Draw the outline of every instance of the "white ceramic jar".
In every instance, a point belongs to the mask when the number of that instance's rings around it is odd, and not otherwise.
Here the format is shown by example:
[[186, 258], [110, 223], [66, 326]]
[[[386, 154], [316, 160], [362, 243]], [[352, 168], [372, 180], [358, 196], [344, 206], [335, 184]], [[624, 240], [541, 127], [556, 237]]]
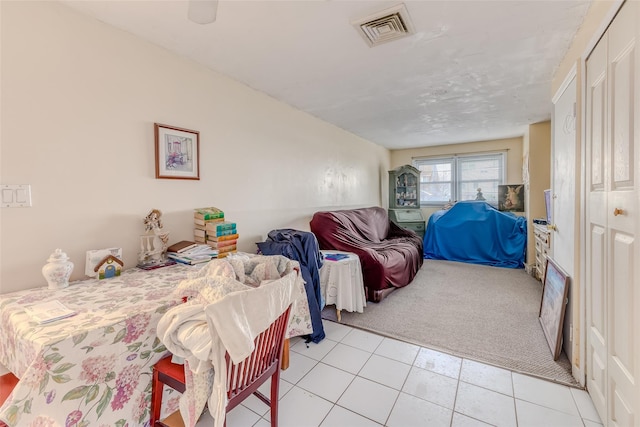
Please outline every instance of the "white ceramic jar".
[[69, 278], [73, 270], [74, 264], [69, 259], [67, 255], [60, 249], [56, 249], [50, 256], [46, 265], [42, 269], [43, 275], [47, 281], [49, 289], [59, 289], [66, 288], [69, 284]]

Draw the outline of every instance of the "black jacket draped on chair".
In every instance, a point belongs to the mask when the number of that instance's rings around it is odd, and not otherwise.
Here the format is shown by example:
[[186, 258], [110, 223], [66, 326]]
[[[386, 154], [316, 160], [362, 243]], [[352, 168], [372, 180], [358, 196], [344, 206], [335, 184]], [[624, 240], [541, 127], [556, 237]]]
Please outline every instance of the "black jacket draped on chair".
[[321, 291], [319, 271], [323, 263], [323, 257], [319, 249], [318, 241], [313, 233], [290, 229], [277, 229], [269, 232], [267, 240], [256, 244], [264, 255], [282, 255], [300, 263], [301, 271], [305, 284], [313, 331], [312, 335], [306, 337], [307, 341], [320, 342], [325, 336], [321, 315]]

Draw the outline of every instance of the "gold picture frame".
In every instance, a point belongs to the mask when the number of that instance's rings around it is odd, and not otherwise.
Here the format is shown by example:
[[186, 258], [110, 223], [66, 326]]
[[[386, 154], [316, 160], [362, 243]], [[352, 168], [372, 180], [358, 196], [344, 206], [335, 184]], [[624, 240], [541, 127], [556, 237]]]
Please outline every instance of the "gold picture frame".
[[155, 143], [156, 179], [183, 179], [200, 180], [199, 167], [199, 132], [192, 130], [156, 123], [154, 125]]

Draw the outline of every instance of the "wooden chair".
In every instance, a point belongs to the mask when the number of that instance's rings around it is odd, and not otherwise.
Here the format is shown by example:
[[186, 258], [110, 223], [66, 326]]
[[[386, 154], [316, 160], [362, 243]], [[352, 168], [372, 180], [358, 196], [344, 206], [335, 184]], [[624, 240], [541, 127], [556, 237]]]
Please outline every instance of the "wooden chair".
[[[226, 356], [227, 376], [227, 396], [228, 400], [226, 408], [227, 413], [252, 394], [271, 407], [271, 427], [277, 427], [278, 419], [278, 400], [281, 358], [285, 335], [289, 321], [290, 305], [268, 328], [255, 338], [255, 348], [249, 356], [238, 364], [233, 364], [227, 352]], [[171, 355], [164, 358], [154, 365], [153, 372], [151, 408], [151, 426], [171, 427], [184, 426], [179, 410], [173, 413], [163, 420], [159, 421], [161, 409], [163, 388], [164, 383], [182, 394], [185, 390], [185, 377], [183, 365], [171, 363]], [[257, 390], [257, 389], [271, 377], [270, 399]]]
[[[7, 373], [0, 376], [0, 406], [2, 406], [13, 390], [19, 381], [20, 380], [11, 373]], [[4, 422], [0, 421], [0, 427], [5, 427], [7, 426]]]

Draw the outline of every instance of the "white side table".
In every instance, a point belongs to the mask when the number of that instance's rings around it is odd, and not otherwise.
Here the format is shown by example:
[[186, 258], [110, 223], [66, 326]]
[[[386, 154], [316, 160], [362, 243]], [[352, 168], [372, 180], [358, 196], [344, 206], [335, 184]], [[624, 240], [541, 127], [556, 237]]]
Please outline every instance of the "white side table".
[[344, 254], [348, 257], [337, 261], [330, 260], [325, 258], [320, 274], [321, 291], [326, 305], [336, 304], [337, 320], [341, 322], [341, 310], [346, 310], [350, 312], [357, 312], [362, 313], [366, 304], [366, 300], [361, 265], [358, 256], [352, 253], [339, 251], [326, 250], [322, 250], [323, 255], [336, 254]]

